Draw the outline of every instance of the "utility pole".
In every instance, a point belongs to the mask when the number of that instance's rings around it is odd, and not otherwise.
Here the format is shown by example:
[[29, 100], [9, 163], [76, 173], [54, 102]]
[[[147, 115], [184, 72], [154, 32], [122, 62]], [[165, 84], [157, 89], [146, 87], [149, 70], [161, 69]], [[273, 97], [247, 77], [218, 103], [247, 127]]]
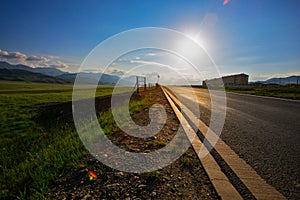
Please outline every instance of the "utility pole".
[[156, 85], [157, 88], [159, 85], [159, 80], [160, 76], [161, 75], [157, 74], [157, 78], [158, 78]]

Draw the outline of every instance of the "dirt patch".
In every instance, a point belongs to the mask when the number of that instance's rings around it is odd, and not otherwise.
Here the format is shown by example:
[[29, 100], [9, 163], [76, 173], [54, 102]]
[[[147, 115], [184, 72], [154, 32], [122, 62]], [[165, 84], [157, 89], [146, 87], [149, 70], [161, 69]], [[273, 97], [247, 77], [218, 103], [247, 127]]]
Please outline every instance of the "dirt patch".
[[[112, 169], [104, 165], [90, 155], [85, 158], [82, 165], [75, 168], [63, 175], [53, 186], [46, 198], [55, 199], [154, 199], [219, 199], [201, 164], [191, 146], [181, 157], [170, 165], [159, 170], [142, 174], [128, 173], [123, 172]], [[151, 100], [143, 110], [133, 116], [135, 122], [140, 125], [145, 125], [149, 123], [149, 109], [153, 104], [158, 103], [162, 105], [166, 111], [167, 115], [167, 122], [159, 133], [152, 137], [143, 139], [131, 136], [119, 130], [109, 135], [112, 142], [124, 150], [138, 152], [147, 152], [161, 148], [169, 142], [170, 142], [176, 133], [179, 126], [179, 122], [167, 101], [161, 89], [160, 88], [152, 90], [141, 92], [141, 99], [149, 99], [150, 94]], [[88, 171], [93, 171], [99, 178], [90, 180]]]

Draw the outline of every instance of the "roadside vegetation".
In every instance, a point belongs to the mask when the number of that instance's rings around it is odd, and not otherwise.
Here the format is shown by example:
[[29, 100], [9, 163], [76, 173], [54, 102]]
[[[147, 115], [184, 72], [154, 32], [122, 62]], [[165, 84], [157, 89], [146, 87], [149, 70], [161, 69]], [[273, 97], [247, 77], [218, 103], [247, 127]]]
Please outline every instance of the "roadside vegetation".
[[[50, 185], [68, 170], [82, 162], [82, 158], [88, 154], [80, 140], [73, 125], [69, 123], [60, 123], [50, 118], [45, 118], [46, 122], [41, 123], [36, 118], [39, 114], [38, 105], [55, 102], [64, 102], [72, 100], [72, 93], [73, 85], [69, 84], [48, 84], [0, 81], [0, 199], [43, 199], [45, 192], [48, 191]], [[99, 119], [101, 123], [105, 125], [106, 134], [111, 132], [115, 127], [111, 114], [108, 112]], [[95, 96], [102, 96], [111, 94], [113, 90], [113, 86], [99, 86]], [[131, 111], [133, 113], [142, 108], [144, 103], [133, 103]]]
[[241, 93], [254, 95], [265, 96], [275, 97], [293, 99], [300, 99], [300, 85], [265, 85], [261, 86], [230, 86], [226, 87], [226, 91], [231, 92]]

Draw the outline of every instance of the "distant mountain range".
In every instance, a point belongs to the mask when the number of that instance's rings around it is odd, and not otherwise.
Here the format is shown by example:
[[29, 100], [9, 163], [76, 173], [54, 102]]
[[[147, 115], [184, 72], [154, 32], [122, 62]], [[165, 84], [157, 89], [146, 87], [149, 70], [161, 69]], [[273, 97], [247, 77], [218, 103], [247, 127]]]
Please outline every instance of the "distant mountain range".
[[24, 65], [21, 64], [13, 65], [6, 62], [0, 61], [0, 69], [5, 69], [3, 68], [10, 69], [14, 69], [23, 70], [36, 73], [40, 73], [46, 75], [55, 77], [65, 73], [65, 72], [62, 71], [55, 68], [51, 68], [47, 67], [43, 68], [42, 67], [34, 68]]
[[[33, 68], [22, 64], [13, 65], [6, 62], [0, 61], [0, 80], [22, 81], [31, 82], [54, 83], [72, 83], [76, 80], [77, 73], [72, 73], [64, 72], [56, 68], [42, 67]], [[122, 85], [128, 85], [132, 86], [135, 84], [136, 78], [135, 76], [130, 76], [122, 79], [121, 80], [119, 76], [99, 73], [84, 72], [80, 72], [80, 76], [84, 78], [84, 83], [90, 84], [95, 82], [101, 74], [101, 78], [97, 84], [109, 84], [114, 85], [118, 83]], [[280, 85], [293, 84], [300, 84], [300, 80], [299, 76], [289, 76], [291, 77], [279, 78], [272, 78], [265, 81], [250, 82], [249, 84], [276, 84]]]
[[65, 84], [72, 83], [72, 81], [54, 77], [42, 74], [19, 69], [12, 69], [2, 68], [4, 69], [0, 69], [0, 80], [13, 81], [20, 81], [31, 82], [46, 83], [50, 83]]
[[[0, 61], [0, 80], [22, 81], [31, 82], [35, 82], [58, 83], [72, 83], [76, 80], [77, 73], [72, 73], [64, 72], [58, 69], [54, 68], [41, 67], [35, 68], [20, 64], [14, 65], [10, 64], [6, 62]], [[83, 77], [84, 83], [90, 84], [95, 82], [101, 74], [101, 79], [99, 80], [99, 84], [110, 84], [114, 85], [121, 79], [118, 76], [99, 73], [80, 72], [81, 77]], [[133, 76], [124, 79], [120, 81], [121, 84], [126, 85], [135, 85], [135, 77]]]
[[295, 84], [300, 84], [300, 76], [288, 76], [290, 77], [278, 78], [272, 78], [265, 81], [260, 81], [249, 83], [252, 84], [276, 84], [280, 85]]

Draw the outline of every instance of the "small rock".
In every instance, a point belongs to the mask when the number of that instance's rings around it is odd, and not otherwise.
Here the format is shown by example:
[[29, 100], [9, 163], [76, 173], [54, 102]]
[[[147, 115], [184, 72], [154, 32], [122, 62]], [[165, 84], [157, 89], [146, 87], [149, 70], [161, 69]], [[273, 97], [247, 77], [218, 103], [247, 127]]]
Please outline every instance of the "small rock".
[[117, 183], [112, 184], [106, 185], [106, 187], [116, 187], [121, 185]]
[[142, 184], [137, 187], [139, 188], [143, 188], [147, 186], [143, 184]]
[[126, 175], [122, 172], [117, 172], [116, 175], [122, 176]]
[[85, 195], [82, 199], [83, 200], [88, 200], [86, 199], [93, 197], [89, 194]]
[[155, 136], [151, 136], [150, 139], [155, 140], [158, 138]]
[[151, 193], [151, 196], [156, 196], [157, 193], [154, 191]]
[[86, 168], [82, 169], [79, 171], [79, 173], [88, 172], [88, 169]]

